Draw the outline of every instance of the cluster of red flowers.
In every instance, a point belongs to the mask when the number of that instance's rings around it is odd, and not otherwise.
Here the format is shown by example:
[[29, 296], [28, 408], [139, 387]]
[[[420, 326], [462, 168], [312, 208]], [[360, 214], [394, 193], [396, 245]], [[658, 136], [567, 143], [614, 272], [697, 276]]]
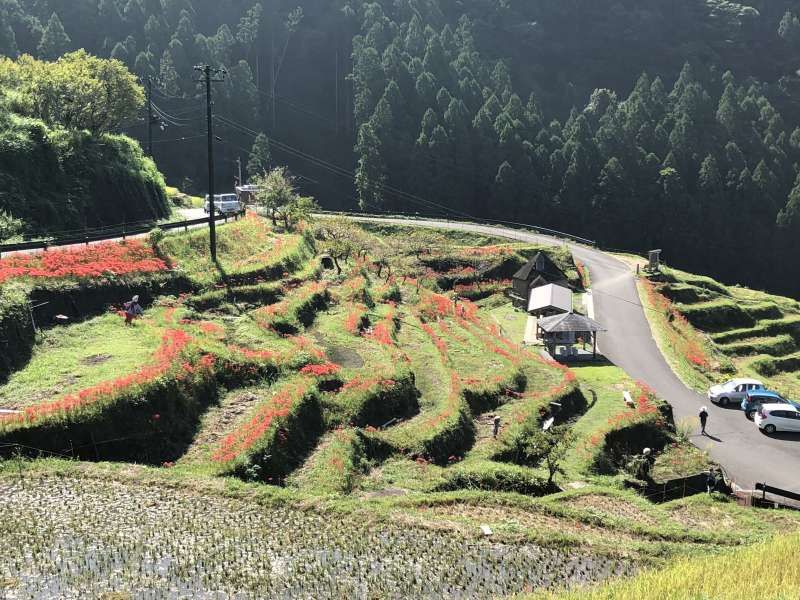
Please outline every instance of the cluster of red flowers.
[[269, 350], [253, 350], [248, 348], [237, 346], [229, 345], [228, 349], [234, 352], [241, 354], [246, 358], [251, 360], [268, 361], [278, 361], [279, 355], [277, 352]]
[[637, 382], [637, 394], [635, 407], [620, 413], [608, 419], [606, 426], [593, 434], [584, 442], [582, 451], [585, 456], [591, 454], [593, 448], [599, 446], [604, 439], [608, 431], [627, 427], [653, 419], [657, 427], [662, 427], [664, 422], [654, 401], [656, 395], [647, 385], [641, 382]]
[[590, 282], [589, 281], [588, 272], [585, 266], [581, 261], [576, 259], [575, 262], [576, 269], [578, 272], [580, 278], [581, 284], [584, 288], [588, 287]]
[[68, 277], [83, 278], [159, 272], [169, 268], [166, 262], [155, 255], [152, 249], [139, 240], [129, 240], [123, 243], [115, 242], [104, 242], [83, 247], [48, 251], [36, 254], [14, 255], [0, 260], [0, 284], [12, 278], [64, 278]]
[[337, 365], [329, 362], [322, 364], [310, 364], [303, 367], [300, 371], [301, 374], [319, 377], [329, 376], [338, 373], [341, 368]]
[[670, 344], [680, 352], [692, 364], [703, 369], [709, 368], [710, 362], [699, 336], [682, 313], [673, 306], [672, 302], [657, 290], [655, 285], [649, 279], [641, 279], [649, 304], [653, 307], [667, 316], [667, 325], [666, 329]]
[[289, 415], [295, 403], [299, 402], [311, 389], [314, 384], [312, 379], [303, 377], [303, 379], [287, 386], [282, 389], [268, 402], [259, 409], [247, 423], [224, 438], [212, 456], [213, 461], [223, 463], [231, 462], [249, 450], [263, 437], [276, 421]]
[[349, 312], [345, 320], [345, 329], [350, 333], [354, 335], [359, 335], [362, 322], [362, 317], [364, 313], [363, 309], [357, 307]]
[[456, 268], [446, 271], [443, 275], [454, 278], [468, 278], [473, 277], [477, 273], [477, 269], [472, 266], [464, 266]]
[[422, 329], [426, 332], [437, 349], [442, 357], [446, 360], [448, 357], [448, 347], [446, 342], [434, 332], [433, 328], [427, 323], [422, 323], [421, 325]]
[[373, 328], [369, 337], [381, 344], [388, 346], [392, 346], [394, 342], [390, 332], [389, 327], [385, 322], [378, 322]]
[[[57, 400], [29, 407], [21, 414], [2, 417], [0, 421], [11, 421], [33, 423], [51, 415], [69, 412], [119, 395], [136, 386], [148, 384], [167, 373], [177, 362], [181, 354], [193, 340], [187, 333], [181, 330], [172, 329], [165, 332], [161, 344], [154, 354], [152, 364], [141, 368], [134, 373], [92, 386], [74, 394], [69, 394]], [[182, 362], [178, 376], [187, 376], [200, 371], [209, 370], [213, 365], [213, 357], [206, 355], [197, 363]]]
[[428, 293], [423, 297], [418, 306], [419, 313], [426, 318], [432, 320], [439, 318], [448, 316], [454, 314], [454, 302], [446, 296], [435, 293]]

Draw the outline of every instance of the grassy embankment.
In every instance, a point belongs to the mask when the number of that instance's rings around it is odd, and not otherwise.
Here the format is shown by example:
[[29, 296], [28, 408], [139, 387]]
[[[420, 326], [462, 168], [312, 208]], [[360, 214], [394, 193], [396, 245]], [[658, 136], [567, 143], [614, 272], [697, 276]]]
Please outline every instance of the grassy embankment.
[[675, 371], [691, 387], [703, 392], [712, 384], [735, 377], [752, 377], [763, 380], [771, 387], [791, 397], [799, 397], [800, 391], [797, 375], [800, 370], [800, 304], [795, 300], [737, 286], [726, 286], [709, 278], [665, 268], [663, 276], [652, 280], [641, 278], [638, 283], [641, 298], [657, 342]]

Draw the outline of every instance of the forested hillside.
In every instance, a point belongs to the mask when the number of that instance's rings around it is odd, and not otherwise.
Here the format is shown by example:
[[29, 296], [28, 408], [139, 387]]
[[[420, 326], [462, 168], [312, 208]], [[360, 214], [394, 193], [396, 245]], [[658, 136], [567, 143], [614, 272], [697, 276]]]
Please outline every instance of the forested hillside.
[[[800, 294], [799, 270], [778, 257], [800, 251], [800, 121], [796, 116], [800, 59], [800, 1], [648, 0], [397, 0], [365, 1], [277, 0], [72, 0], [3, 0], [0, 4], [0, 49], [8, 54], [27, 53], [49, 59], [75, 47], [122, 61], [143, 78], [155, 76], [156, 129], [153, 155], [171, 182], [194, 192], [204, 192], [204, 107], [193, 66], [205, 62], [228, 69], [226, 82], [215, 84], [219, 175], [224, 187], [232, 185], [238, 156], [246, 167], [256, 134], [267, 133], [274, 162], [287, 163], [323, 206], [447, 214], [525, 221], [593, 238], [606, 246], [637, 250], [662, 247], [669, 262], [721, 278]], [[145, 121], [124, 130], [145, 141]]]

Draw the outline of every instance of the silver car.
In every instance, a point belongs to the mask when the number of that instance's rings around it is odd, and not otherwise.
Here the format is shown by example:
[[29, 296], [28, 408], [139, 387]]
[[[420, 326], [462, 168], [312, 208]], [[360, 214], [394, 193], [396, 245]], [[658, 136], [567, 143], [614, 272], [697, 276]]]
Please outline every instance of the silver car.
[[739, 378], [728, 381], [723, 384], [712, 386], [708, 391], [707, 396], [709, 400], [722, 406], [726, 406], [730, 403], [740, 405], [747, 392], [754, 391], [764, 390], [765, 386], [761, 381], [753, 379]]

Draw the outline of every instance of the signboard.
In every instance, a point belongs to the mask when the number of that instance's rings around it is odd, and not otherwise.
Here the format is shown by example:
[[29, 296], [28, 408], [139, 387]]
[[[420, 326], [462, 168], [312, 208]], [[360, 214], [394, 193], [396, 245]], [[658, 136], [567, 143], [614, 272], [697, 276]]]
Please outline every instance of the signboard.
[[648, 270], [653, 271], [658, 271], [660, 267], [660, 255], [662, 251], [660, 248], [656, 250], [652, 250], [648, 252], [649, 259]]

